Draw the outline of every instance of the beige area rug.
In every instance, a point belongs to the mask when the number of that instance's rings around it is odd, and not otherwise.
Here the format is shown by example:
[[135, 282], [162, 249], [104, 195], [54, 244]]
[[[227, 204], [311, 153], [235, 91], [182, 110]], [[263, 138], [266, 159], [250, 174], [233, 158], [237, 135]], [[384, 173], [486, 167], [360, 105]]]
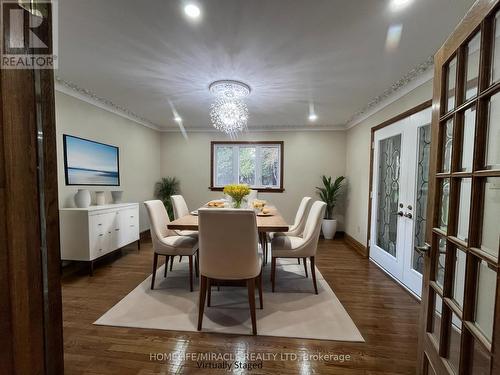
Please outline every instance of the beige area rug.
[[[259, 309], [258, 295], [256, 290], [257, 322], [258, 335], [330, 340], [358, 342], [365, 342], [351, 318], [318, 270], [316, 270], [319, 295], [314, 295], [311, 275], [305, 279], [303, 264], [298, 265], [296, 260], [288, 260], [278, 259], [276, 293], [271, 293], [270, 276], [270, 263], [264, 269], [264, 310]], [[163, 266], [157, 270], [155, 290], [150, 289], [151, 275], [118, 303], [97, 320], [94, 324], [101, 325], [168, 330], [189, 331], [196, 331], [197, 325], [199, 291], [197, 286], [194, 292], [189, 292], [187, 256], [184, 262], [178, 263], [176, 258], [173, 271], [169, 271], [166, 280], [163, 276]], [[221, 287], [219, 291], [213, 286], [211, 307], [206, 307], [203, 323], [203, 331], [231, 334], [251, 334], [251, 324], [246, 287]]]

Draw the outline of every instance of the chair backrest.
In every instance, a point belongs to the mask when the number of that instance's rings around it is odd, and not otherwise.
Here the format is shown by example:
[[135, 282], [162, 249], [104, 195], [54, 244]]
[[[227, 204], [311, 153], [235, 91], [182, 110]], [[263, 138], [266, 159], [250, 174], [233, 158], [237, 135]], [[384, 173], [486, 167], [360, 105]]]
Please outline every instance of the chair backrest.
[[248, 195], [247, 195], [246, 199], [248, 203], [249, 207], [250, 207], [251, 203], [258, 198], [258, 191], [252, 189]]
[[217, 209], [203, 208], [198, 210], [199, 222], [199, 261], [200, 273], [204, 276], [211, 278], [228, 280], [255, 278], [260, 272], [260, 264], [258, 250], [258, 236], [255, 212], [249, 209]]
[[172, 195], [171, 198], [174, 214], [174, 219], [177, 219], [181, 217], [189, 215], [189, 210], [185, 201], [185, 200], [182, 195]]
[[146, 207], [150, 223], [150, 229], [152, 238], [153, 246], [155, 249], [160, 240], [173, 234], [174, 233], [167, 228], [168, 223], [170, 222], [166, 208], [161, 200], [152, 200], [143, 202]]
[[311, 201], [311, 197], [304, 197], [301, 202], [297, 211], [294, 222], [290, 230], [291, 231], [296, 232], [299, 236], [303, 233], [306, 222], [307, 216], [307, 210]]
[[305, 242], [312, 241], [317, 242], [320, 234], [322, 221], [323, 220], [326, 208], [326, 203], [321, 201], [315, 201], [312, 205], [308, 215], [304, 230], [303, 235]]

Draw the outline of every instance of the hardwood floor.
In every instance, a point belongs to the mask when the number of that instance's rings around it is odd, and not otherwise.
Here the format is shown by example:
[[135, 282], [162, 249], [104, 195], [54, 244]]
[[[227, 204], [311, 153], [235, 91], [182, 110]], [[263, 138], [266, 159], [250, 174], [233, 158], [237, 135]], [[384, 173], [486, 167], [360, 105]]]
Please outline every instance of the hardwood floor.
[[[263, 360], [262, 367], [247, 371], [232, 368], [232, 372], [259, 374], [414, 374], [416, 369], [419, 303], [376, 267], [345, 244], [343, 240], [323, 241], [319, 243], [316, 265], [340, 300], [364, 337], [366, 343], [354, 343], [256, 336], [258, 337], [98, 326], [91, 324], [133, 289], [150, 274], [153, 255], [150, 243], [144, 243], [139, 253], [134, 246], [123, 249], [123, 255], [97, 265], [93, 277], [86, 276], [85, 270], [62, 277], [65, 356], [65, 374], [149, 374], [184, 373], [216, 373], [222, 370], [199, 369], [196, 360], [160, 360], [163, 353], [234, 353], [237, 358], [245, 353], [293, 353], [298, 355], [298, 360]], [[333, 356], [326, 360], [307, 360], [302, 357], [309, 355], [328, 354], [350, 356], [342, 362]], [[155, 361], [149, 358], [153, 353], [160, 353]]]

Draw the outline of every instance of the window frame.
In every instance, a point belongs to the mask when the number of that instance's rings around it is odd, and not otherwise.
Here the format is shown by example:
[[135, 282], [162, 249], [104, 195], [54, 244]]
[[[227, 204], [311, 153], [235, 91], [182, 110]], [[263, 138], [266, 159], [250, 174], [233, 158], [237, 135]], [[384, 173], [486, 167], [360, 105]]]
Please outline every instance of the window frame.
[[[284, 186], [284, 141], [211, 141], [210, 170], [210, 184], [209, 189], [212, 191], [223, 191], [223, 186], [216, 186], [215, 183], [216, 182], [215, 177], [216, 170], [215, 159], [215, 151], [217, 146], [226, 145], [239, 146], [275, 146], [279, 147], [280, 156], [279, 175], [279, 187], [251, 187], [251, 188], [260, 192], [270, 192], [277, 193], [285, 191]], [[258, 177], [258, 171], [261, 168], [256, 164], [256, 180]]]

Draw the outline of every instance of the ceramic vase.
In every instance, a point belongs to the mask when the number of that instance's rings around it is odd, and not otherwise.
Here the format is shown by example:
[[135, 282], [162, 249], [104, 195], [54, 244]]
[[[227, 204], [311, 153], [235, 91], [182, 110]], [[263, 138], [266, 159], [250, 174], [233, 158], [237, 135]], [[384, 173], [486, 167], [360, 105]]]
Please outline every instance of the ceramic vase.
[[105, 205], [105, 195], [104, 191], [97, 191], [96, 194], [96, 205], [101, 206], [101, 205]]
[[86, 208], [90, 206], [91, 200], [91, 196], [89, 190], [85, 189], [79, 189], [75, 195], [74, 198], [75, 203], [76, 207], [81, 208]]

